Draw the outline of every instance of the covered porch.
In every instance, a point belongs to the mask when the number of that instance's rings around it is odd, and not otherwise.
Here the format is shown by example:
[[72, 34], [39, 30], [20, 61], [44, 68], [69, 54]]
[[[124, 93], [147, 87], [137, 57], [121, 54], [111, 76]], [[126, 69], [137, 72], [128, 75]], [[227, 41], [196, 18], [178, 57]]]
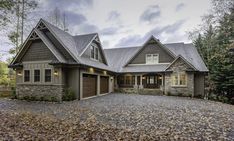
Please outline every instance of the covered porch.
[[165, 76], [164, 78], [164, 73], [158, 73], [154, 72], [156, 73], [149, 73], [133, 74], [127, 73], [129, 74], [121, 74], [117, 76], [116, 86], [119, 88], [127, 88], [144, 89], [158, 89], [163, 90], [164, 86], [164, 82]]

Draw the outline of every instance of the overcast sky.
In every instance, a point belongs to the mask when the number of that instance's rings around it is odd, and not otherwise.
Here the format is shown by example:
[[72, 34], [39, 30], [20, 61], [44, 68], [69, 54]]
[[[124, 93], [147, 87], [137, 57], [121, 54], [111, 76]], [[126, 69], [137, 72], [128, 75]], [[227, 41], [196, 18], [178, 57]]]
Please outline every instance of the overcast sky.
[[[69, 33], [73, 35], [80, 34], [86, 34], [95, 32], [99, 33], [100, 40], [102, 41], [103, 48], [125, 47], [142, 45], [152, 34], [163, 43], [180, 42], [191, 42], [188, 38], [188, 31], [190, 31], [197, 27], [201, 22], [201, 16], [208, 12], [211, 6], [210, 4], [210, 0], [39, 0], [39, 6], [35, 11], [35, 16], [34, 25], [38, 21], [40, 17], [45, 18], [48, 13], [56, 7], [58, 7], [61, 12], [65, 11], [69, 27]], [[7, 51], [12, 46], [7, 43], [7, 37], [5, 33], [0, 33], [0, 51]]]

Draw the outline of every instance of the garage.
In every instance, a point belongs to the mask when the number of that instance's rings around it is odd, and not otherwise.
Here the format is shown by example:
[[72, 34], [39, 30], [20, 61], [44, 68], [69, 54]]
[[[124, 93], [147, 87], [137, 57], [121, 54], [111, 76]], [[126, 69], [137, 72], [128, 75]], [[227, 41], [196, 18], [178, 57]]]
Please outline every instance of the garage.
[[109, 92], [109, 77], [107, 76], [101, 76], [100, 79], [100, 94], [104, 94]]
[[97, 95], [97, 77], [96, 75], [84, 74], [83, 75], [83, 98], [85, 98]]

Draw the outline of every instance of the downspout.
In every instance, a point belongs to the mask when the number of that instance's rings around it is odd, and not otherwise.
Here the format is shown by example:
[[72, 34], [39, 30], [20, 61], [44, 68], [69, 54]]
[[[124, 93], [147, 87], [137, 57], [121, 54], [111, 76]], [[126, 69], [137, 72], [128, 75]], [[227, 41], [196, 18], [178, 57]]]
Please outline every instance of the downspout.
[[78, 78], [79, 83], [78, 88], [78, 100], [80, 100], [80, 83], [81, 85], [80, 79], [81, 75], [80, 77], [80, 67], [78, 67], [78, 75], [79, 73]]

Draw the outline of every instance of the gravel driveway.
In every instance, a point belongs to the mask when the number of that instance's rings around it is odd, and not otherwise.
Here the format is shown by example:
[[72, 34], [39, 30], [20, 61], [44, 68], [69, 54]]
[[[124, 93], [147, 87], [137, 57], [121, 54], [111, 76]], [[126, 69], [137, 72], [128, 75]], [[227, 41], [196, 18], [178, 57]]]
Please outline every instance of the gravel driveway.
[[96, 116], [97, 121], [114, 127], [131, 129], [148, 132], [159, 135], [172, 134], [195, 140], [207, 140], [211, 139], [220, 140], [234, 140], [234, 106], [226, 104], [198, 99], [194, 99], [181, 97], [159, 96], [139, 95], [117, 94], [111, 94], [103, 96], [79, 101], [57, 103], [43, 102], [29, 102], [17, 100], [4, 99], [0, 99], [0, 110], [10, 112], [29, 112], [37, 114], [44, 114], [61, 119], [73, 121], [81, 120], [82, 121], [91, 116]]

